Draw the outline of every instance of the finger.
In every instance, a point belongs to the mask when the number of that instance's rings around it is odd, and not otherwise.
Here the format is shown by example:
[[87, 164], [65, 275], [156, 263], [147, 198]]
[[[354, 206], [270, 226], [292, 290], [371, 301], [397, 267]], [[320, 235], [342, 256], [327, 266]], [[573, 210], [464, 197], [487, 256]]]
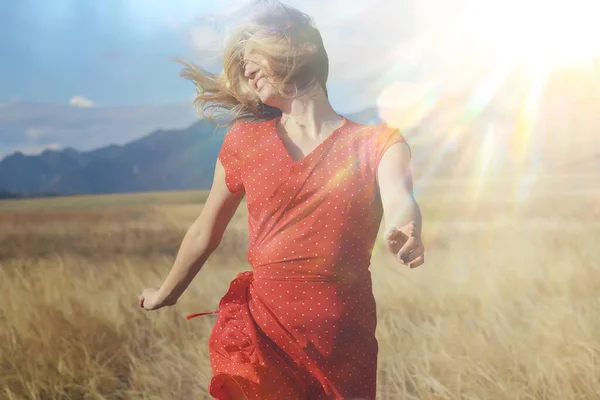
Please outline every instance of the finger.
[[398, 250], [397, 256], [403, 263], [407, 263], [406, 258], [409, 253], [415, 249], [418, 245], [417, 239], [416, 241], [414, 237], [410, 237], [406, 242], [399, 251]]
[[138, 303], [140, 308], [143, 308], [144, 301], [144, 297], [142, 296], [140, 296]]
[[398, 246], [403, 246], [410, 237], [403, 231], [397, 228], [393, 227], [386, 231], [385, 238], [385, 242], [388, 249], [395, 253], [399, 250]]
[[415, 235], [414, 234], [416, 229], [416, 222], [414, 221], [410, 221], [410, 222], [400, 228], [400, 231], [406, 235], [407, 237], [411, 237]]
[[419, 242], [417, 242], [416, 246], [409, 252], [403, 256], [406, 263], [410, 263], [411, 262], [418, 257], [424, 254], [424, 249], [425, 251], [423, 244]]
[[424, 254], [423, 254], [419, 256], [412, 261], [408, 263], [408, 265], [411, 269], [414, 268], [415, 268], [423, 264], [424, 262]]

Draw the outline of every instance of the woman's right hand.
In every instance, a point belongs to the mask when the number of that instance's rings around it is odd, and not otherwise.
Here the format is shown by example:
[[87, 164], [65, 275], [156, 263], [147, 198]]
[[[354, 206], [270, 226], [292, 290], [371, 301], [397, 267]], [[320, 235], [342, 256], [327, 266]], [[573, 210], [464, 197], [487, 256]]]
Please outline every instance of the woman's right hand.
[[144, 290], [140, 296], [138, 303], [139, 307], [149, 311], [153, 310], [157, 310], [165, 306], [171, 305], [175, 304], [168, 304], [165, 300], [160, 298], [159, 290], [153, 288], [149, 288]]

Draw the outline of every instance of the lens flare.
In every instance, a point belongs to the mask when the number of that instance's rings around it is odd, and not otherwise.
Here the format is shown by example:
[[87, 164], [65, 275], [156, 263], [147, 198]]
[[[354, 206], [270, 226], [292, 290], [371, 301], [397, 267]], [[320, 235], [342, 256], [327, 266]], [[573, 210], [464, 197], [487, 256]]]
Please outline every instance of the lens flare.
[[539, 0], [465, 0], [444, 27], [420, 35], [409, 43], [405, 43], [395, 48], [396, 61], [375, 82], [381, 89], [378, 101], [379, 114], [384, 121], [401, 129], [412, 147], [416, 147], [414, 165], [418, 179], [415, 183], [415, 191], [434, 179], [460, 177], [469, 179], [472, 206], [477, 206], [491, 179], [509, 179], [514, 185], [512, 194], [516, 204], [528, 197], [537, 177], [548, 166], [562, 165], [577, 158], [578, 154], [600, 159], [600, 146], [597, 131], [600, 102], [600, 39], [600, 24], [596, 24], [596, 16], [600, 14], [600, 2], [583, 0], [543, 2]]

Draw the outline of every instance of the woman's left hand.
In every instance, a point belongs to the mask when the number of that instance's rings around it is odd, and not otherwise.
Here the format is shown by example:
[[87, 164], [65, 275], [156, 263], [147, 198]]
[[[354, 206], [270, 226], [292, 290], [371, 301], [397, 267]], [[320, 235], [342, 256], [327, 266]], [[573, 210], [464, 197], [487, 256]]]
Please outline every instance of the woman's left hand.
[[160, 298], [159, 292], [157, 289], [149, 288], [143, 291], [139, 299], [139, 307], [149, 311], [152, 310], [157, 310], [169, 304], [167, 304], [164, 300]]
[[399, 261], [411, 268], [416, 268], [424, 263], [424, 255], [425, 249], [420, 237], [415, 235], [415, 222], [411, 222], [398, 229], [394, 227], [386, 232], [385, 237], [389, 250], [397, 257]]

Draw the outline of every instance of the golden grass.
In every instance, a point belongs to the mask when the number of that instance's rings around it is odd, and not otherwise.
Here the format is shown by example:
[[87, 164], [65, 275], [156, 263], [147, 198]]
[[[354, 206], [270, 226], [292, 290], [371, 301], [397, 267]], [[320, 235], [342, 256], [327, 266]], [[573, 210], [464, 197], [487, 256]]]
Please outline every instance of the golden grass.
[[[378, 385], [380, 399], [594, 399], [600, 392], [600, 200], [599, 178], [569, 182], [557, 178], [541, 181], [530, 191], [520, 194], [509, 181], [493, 183], [475, 197], [472, 182], [431, 182], [417, 190], [425, 221], [425, 239], [428, 251], [426, 266], [410, 271], [397, 264], [377, 244], [372, 265], [375, 293], [378, 302], [380, 355]], [[206, 342], [214, 316], [185, 321], [185, 314], [214, 309], [236, 272], [249, 268], [245, 261], [246, 231], [243, 206], [235, 216], [221, 245], [176, 306], [149, 313], [137, 308], [137, 298], [143, 287], [159, 285], [169, 269], [185, 230], [199, 212], [206, 192], [183, 192], [177, 193], [63, 198], [0, 202], [0, 399], [207, 399], [206, 387], [210, 374]]]

